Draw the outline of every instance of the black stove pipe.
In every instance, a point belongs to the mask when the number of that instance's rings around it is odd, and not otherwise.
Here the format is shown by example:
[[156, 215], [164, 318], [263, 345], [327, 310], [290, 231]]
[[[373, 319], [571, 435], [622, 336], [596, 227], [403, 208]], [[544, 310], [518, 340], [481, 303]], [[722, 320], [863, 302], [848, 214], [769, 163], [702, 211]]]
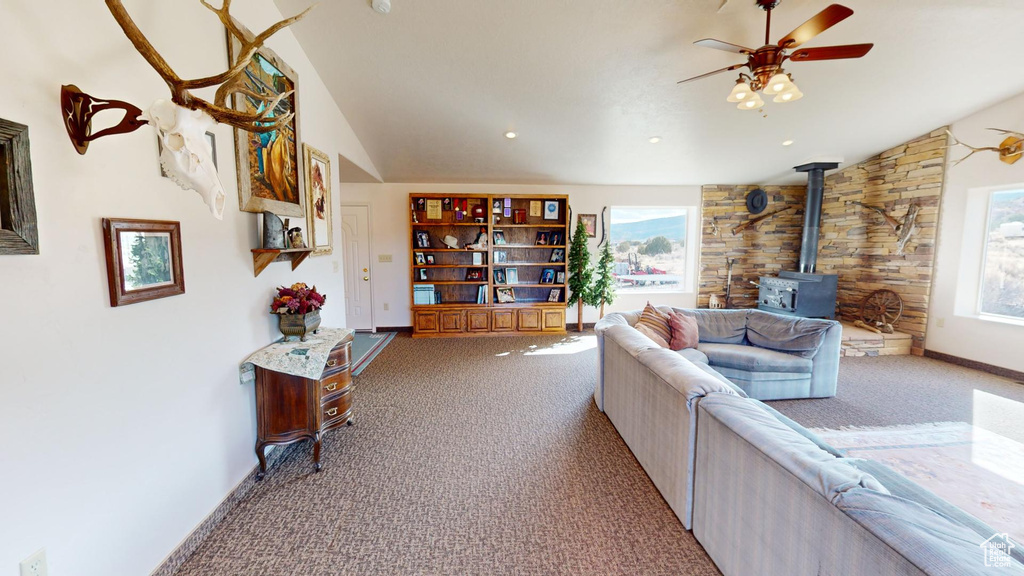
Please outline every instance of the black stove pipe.
[[799, 265], [799, 272], [808, 274], [815, 273], [820, 231], [820, 226], [824, 188], [824, 171], [836, 169], [839, 164], [834, 162], [816, 162], [798, 166], [793, 169], [798, 172], [806, 172], [808, 177], [803, 229]]

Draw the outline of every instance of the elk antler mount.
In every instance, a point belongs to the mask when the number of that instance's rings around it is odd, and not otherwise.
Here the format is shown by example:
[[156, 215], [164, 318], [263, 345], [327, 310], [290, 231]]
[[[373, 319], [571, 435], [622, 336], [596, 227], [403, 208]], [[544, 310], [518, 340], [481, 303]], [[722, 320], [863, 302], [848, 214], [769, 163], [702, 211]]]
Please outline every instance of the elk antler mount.
[[994, 128], [987, 129], [1007, 136], [998, 146], [980, 147], [971, 146], [959, 140], [948, 130], [945, 131], [953, 141], [954, 145], [961, 145], [972, 151], [955, 162], [954, 166], [959, 164], [977, 152], [982, 151], [986, 151], [997, 152], [1001, 161], [1008, 164], [1013, 164], [1019, 160], [1024, 154], [1024, 133], [1020, 132]]

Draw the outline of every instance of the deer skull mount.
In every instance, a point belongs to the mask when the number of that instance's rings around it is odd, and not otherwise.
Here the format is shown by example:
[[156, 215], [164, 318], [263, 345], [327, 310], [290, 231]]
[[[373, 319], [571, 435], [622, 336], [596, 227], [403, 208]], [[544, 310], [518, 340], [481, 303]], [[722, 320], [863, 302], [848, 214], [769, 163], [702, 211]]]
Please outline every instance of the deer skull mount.
[[[276, 23], [259, 34], [254, 34], [230, 15], [231, 0], [223, 0], [220, 9], [203, 0], [199, 0], [202, 5], [216, 14], [231, 36], [237, 39], [241, 46], [234, 61], [229, 63], [229, 69], [216, 75], [197, 79], [181, 79], [171, 68], [133, 21], [120, 0], [104, 0], [109, 10], [135, 48], [168, 85], [171, 93], [170, 101], [158, 100], [144, 113], [138, 108], [126, 102], [93, 98], [73, 85], [61, 86], [61, 104], [65, 126], [72, 142], [79, 154], [85, 154], [91, 141], [104, 136], [133, 132], [147, 123], [154, 125], [163, 146], [160, 161], [166, 173], [183, 188], [198, 191], [218, 219], [222, 218], [225, 201], [225, 193], [212, 161], [211, 151], [204, 132], [218, 122], [249, 132], [262, 133], [276, 130], [292, 121], [294, 113], [277, 113], [278, 104], [294, 94], [289, 91], [274, 96], [261, 94], [246, 87], [243, 81], [245, 69], [265, 41], [276, 32], [302, 19], [313, 7], [299, 14]], [[111, 109], [123, 109], [125, 114], [120, 123], [92, 134], [92, 119], [96, 113]], [[237, 93], [263, 103], [257, 112], [247, 112], [234, 109], [227, 105], [228, 96]], [[217, 87], [214, 101], [210, 102], [193, 95], [190, 90]]]
[[948, 129], [946, 132], [953, 141], [953, 145], [961, 145], [971, 150], [968, 154], [954, 163], [954, 167], [971, 156], [976, 152], [983, 151], [990, 151], [997, 152], [1001, 161], [1008, 164], [1013, 164], [1019, 160], [1024, 154], [1024, 133], [1013, 131], [994, 128], [988, 128], [988, 130], [994, 131], [1008, 136], [997, 146], [983, 147], [974, 147], [960, 141]]

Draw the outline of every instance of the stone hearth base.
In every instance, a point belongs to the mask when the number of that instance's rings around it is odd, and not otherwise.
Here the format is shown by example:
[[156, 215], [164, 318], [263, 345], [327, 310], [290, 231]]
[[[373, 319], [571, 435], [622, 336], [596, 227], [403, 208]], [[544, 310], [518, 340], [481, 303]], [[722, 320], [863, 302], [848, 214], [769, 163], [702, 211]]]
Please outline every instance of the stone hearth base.
[[911, 355], [912, 335], [899, 332], [892, 334], [878, 334], [856, 326], [851, 323], [843, 322], [843, 328], [841, 356], [873, 356], [896, 355]]

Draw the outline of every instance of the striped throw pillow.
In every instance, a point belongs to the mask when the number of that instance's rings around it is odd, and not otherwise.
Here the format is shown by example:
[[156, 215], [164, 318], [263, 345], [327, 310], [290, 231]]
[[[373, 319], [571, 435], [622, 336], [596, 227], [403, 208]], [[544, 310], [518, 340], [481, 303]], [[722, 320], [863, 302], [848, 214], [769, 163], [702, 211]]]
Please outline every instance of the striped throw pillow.
[[648, 302], [641, 315], [641, 317], [637, 324], [639, 326], [644, 326], [659, 336], [666, 343], [672, 340], [669, 316], [659, 311]]

